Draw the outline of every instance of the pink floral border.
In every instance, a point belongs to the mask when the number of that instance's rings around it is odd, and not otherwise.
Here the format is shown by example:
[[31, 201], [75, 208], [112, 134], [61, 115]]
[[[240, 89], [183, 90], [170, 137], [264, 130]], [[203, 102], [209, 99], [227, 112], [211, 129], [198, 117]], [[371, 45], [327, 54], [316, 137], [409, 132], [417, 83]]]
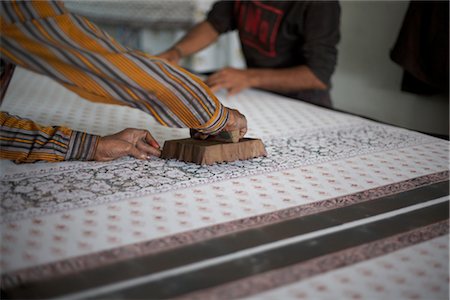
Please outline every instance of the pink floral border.
[[114, 249], [88, 254], [59, 261], [27, 268], [2, 274], [1, 283], [3, 288], [13, 287], [21, 283], [35, 281], [60, 276], [98, 267], [141, 256], [152, 254], [187, 245], [247, 229], [264, 226], [286, 220], [314, 214], [320, 212], [392, 195], [435, 183], [441, 182], [449, 179], [449, 171], [443, 171], [375, 188], [352, 194], [285, 209], [260, 215], [228, 222], [181, 233], [157, 239], [119, 247]]
[[390, 253], [415, 244], [426, 241], [449, 233], [449, 221], [445, 220], [414, 230], [358, 246], [336, 252], [283, 268], [256, 275], [208, 289], [181, 296], [182, 299], [234, 299], [249, 296], [292, 283], [326, 272]]

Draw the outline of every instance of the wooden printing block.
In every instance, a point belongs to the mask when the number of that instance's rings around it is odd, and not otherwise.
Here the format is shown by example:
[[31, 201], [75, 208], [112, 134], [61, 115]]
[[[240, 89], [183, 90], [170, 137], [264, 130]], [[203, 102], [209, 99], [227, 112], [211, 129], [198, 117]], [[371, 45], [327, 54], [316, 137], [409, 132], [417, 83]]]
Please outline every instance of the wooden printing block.
[[161, 157], [167, 159], [175, 159], [187, 162], [192, 162], [201, 165], [211, 165], [215, 163], [226, 162], [230, 162], [238, 160], [246, 160], [248, 159], [267, 155], [264, 145], [260, 139], [244, 138], [235, 143], [226, 142], [208, 139], [204, 140], [200, 140], [191, 138], [186, 139], [170, 140], [165, 142], [162, 151]]
[[208, 139], [217, 141], [222, 142], [230, 142], [235, 143], [239, 142], [240, 138], [239, 130], [234, 130], [236, 131], [222, 131], [217, 135], [209, 136]]
[[[240, 139], [240, 134], [239, 130], [236, 130], [232, 131], [221, 131], [219, 134], [215, 135], [205, 135], [206, 139], [211, 140], [223, 142], [237, 143]], [[193, 137], [197, 134], [199, 132], [193, 129], [190, 129], [190, 136]], [[198, 138], [199, 139], [205, 139], [201, 137], [201, 133]]]

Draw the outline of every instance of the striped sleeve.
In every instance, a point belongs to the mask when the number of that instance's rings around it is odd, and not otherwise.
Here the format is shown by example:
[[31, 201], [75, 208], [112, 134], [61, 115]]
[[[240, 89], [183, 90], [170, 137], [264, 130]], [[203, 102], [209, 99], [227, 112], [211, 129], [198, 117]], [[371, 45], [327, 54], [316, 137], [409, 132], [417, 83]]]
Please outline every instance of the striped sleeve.
[[145, 53], [125, 48], [87, 19], [67, 11], [61, 3], [50, 1], [1, 1], [1, 41], [0, 48], [2, 57], [10, 62], [49, 76], [82, 97], [92, 101], [131, 106], [142, 110], [152, 115], [161, 125], [173, 127], [189, 127], [204, 133], [216, 133], [222, 130], [228, 119], [228, 111], [200, 79], [181, 68], [170, 64], [163, 60]]
[[13, 160], [18, 163], [26, 162], [45, 161], [82, 160], [92, 160], [99, 140], [99, 136], [89, 134], [72, 130], [64, 127], [46, 127], [38, 125], [30, 120], [22, 119], [4, 112], [0, 112], [0, 158], [4, 159]]

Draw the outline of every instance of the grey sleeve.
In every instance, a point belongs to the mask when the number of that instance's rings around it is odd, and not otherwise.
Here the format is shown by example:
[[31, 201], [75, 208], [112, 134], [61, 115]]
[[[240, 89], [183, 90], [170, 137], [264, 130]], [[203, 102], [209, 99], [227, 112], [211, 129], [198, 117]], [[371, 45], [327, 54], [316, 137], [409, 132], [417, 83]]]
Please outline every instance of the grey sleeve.
[[337, 45], [340, 39], [340, 4], [336, 1], [311, 1], [305, 11], [302, 24], [304, 41], [302, 48], [302, 52], [305, 59], [305, 63], [320, 80], [329, 86], [331, 76], [335, 69], [337, 61]]
[[220, 34], [236, 29], [236, 24], [233, 10], [234, 8], [234, 1], [219, 1], [214, 3], [212, 8], [209, 12], [206, 19], [213, 27], [216, 31]]

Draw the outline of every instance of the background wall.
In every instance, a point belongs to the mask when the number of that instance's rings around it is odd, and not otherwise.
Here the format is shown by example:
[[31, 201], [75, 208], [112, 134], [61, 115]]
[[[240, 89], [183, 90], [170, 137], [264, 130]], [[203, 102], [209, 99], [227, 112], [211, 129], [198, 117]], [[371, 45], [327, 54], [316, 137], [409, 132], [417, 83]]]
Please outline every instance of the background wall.
[[449, 121], [449, 103], [448, 96], [421, 96], [400, 91], [402, 69], [390, 60], [389, 53], [396, 40], [409, 2], [405, 1], [341, 1], [342, 10], [341, 27], [342, 38], [339, 47], [339, 56], [337, 70], [333, 78], [332, 96], [336, 107], [340, 109], [355, 113], [400, 126], [417, 130], [448, 135]]

